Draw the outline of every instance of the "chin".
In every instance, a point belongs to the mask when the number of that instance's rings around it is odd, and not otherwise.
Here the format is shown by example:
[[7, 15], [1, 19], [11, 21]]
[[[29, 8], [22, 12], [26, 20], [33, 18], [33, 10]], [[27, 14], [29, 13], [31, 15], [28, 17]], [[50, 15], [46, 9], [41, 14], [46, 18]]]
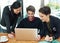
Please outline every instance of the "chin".
[[44, 22], [46, 21], [41, 21]]

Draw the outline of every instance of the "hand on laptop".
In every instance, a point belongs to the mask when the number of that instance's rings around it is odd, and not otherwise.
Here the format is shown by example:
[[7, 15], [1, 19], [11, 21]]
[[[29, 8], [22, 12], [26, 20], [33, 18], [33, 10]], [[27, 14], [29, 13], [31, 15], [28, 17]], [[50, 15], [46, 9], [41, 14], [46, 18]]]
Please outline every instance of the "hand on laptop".
[[49, 41], [52, 41], [53, 39], [53, 37], [51, 37], [50, 36]]
[[10, 38], [14, 38], [14, 33], [12, 32], [8, 34], [9, 39]]
[[50, 36], [46, 35], [45, 40], [48, 41], [52, 41], [53, 39], [53, 37], [48, 37]]
[[41, 39], [40, 35], [38, 35], [37, 40], [39, 41]]

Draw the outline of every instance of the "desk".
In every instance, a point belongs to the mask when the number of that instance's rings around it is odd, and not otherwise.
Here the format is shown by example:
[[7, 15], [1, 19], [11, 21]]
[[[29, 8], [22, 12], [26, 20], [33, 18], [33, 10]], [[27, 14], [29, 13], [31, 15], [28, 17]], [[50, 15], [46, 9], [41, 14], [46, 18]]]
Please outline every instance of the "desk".
[[[14, 38], [10, 39], [12, 38], [7, 38], [9, 39], [8, 42], [5, 43], [38, 43], [38, 41], [16, 41], [15, 36]], [[0, 36], [7, 36], [7, 33], [0, 33]]]
[[[7, 38], [9, 39], [8, 42], [5, 43], [38, 43], [38, 41], [16, 41], [15, 36], [14, 38], [10, 39], [12, 38]], [[0, 33], [0, 36], [7, 36], [7, 33]], [[45, 37], [44, 37], [40, 40], [43, 41]], [[60, 37], [59, 39], [56, 40], [60, 41]]]

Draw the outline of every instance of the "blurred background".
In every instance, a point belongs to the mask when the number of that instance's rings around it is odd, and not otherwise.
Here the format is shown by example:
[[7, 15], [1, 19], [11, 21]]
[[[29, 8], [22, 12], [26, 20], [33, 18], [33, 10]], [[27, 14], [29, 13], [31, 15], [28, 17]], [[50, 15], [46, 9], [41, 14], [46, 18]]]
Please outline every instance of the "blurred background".
[[51, 15], [52, 15], [59, 18], [60, 20], [60, 0], [0, 0], [0, 22], [2, 17], [3, 8], [8, 5], [12, 5], [13, 2], [17, 1], [21, 2], [22, 6], [22, 18], [25, 18], [27, 15], [26, 11], [26, 7], [30, 6], [28, 5], [33, 5], [34, 6], [36, 10], [35, 15], [37, 17], [39, 17], [39, 11], [38, 13], [39, 8], [45, 6], [49, 6], [51, 9]]
[[1, 21], [3, 9], [5, 6], [10, 5], [14, 2], [16, 1], [20, 1], [22, 5], [22, 10], [23, 18], [27, 17], [26, 16], [26, 7], [30, 6], [28, 5], [33, 5], [36, 9], [35, 16], [38, 17], [39, 17], [38, 12], [39, 8], [47, 5], [48, 6], [50, 7], [52, 12], [51, 15], [55, 16], [59, 18], [60, 14], [60, 0], [31, 0], [33, 1], [29, 0], [0, 0], [0, 19]]

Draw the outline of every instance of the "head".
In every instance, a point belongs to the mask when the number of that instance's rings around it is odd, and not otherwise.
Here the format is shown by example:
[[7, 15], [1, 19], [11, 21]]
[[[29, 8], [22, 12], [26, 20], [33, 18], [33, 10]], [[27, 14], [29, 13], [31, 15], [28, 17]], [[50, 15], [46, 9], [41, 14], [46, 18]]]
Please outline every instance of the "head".
[[11, 5], [11, 9], [14, 14], [19, 14], [21, 11], [21, 3], [17, 1], [15, 2]]
[[47, 6], [45, 6], [39, 9], [39, 14], [40, 18], [42, 21], [43, 22], [48, 22], [49, 20], [50, 15], [51, 11], [51, 9]]
[[30, 5], [31, 6], [29, 6], [26, 8], [27, 14], [30, 20], [31, 19], [34, 17], [35, 11], [35, 7]]

